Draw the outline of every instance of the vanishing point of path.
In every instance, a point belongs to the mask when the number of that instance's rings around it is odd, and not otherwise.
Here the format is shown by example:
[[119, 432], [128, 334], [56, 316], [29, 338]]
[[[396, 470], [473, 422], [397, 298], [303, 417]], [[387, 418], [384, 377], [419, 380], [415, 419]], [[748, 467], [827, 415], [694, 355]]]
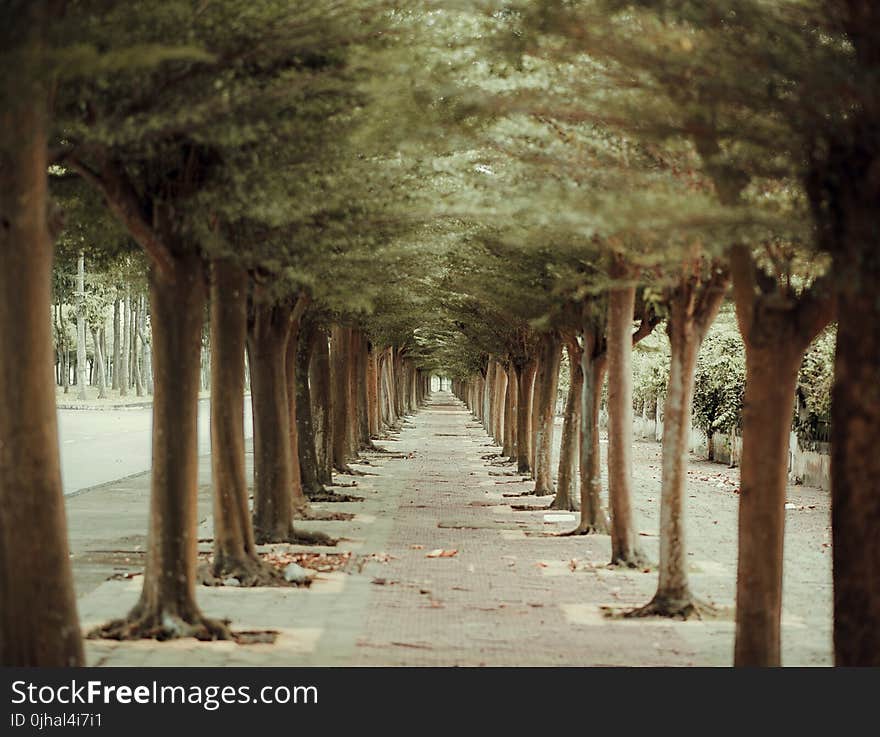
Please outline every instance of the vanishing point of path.
[[[338, 547], [319, 549], [329, 554], [351, 553], [345, 569], [320, 574], [310, 589], [199, 588], [199, 601], [208, 615], [228, 618], [235, 630], [274, 630], [280, 634], [273, 644], [200, 643], [191, 639], [168, 643], [87, 641], [89, 664], [126, 665], [728, 665], [732, 658], [733, 624], [729, 617], [709, 622], [616, 621], [603, 618], [600, 607], [644, 604], [656, 586], [656, 571], [608, 570], [609, 537], [553, 538], [573, 523], [547, 520], [543, 511], [515, 510], [515, 505], [546, 505], [550, 498], [516, 497], [533, 486], [498, 462], [498, 450], [458, 400], [442, 391], [419, 413], [409, 418], [397, 439], [382, 443], [391, 454], [370, 454], [355, 487], [335, 489], [364, 496], [363, 502], [313, 505], [319, 510], [354, 512], [352, 520], [299, 523], [341, 538]], [[83, 627], [123, 614], [138, 596], [145, 536], [149, 477], [145, 475], [100, 487], [67, 500], [74, 568]], [[791, 487], [786, 547], [783, 654], [785, 664], [830, 664], [830, 553], [827, 549], [827, 494], [813, 488]], [[690, 467], [688, 526], [694, 590], [722, 607], [732, 605], [735, 584], [736, 518], [735, 469], [694, 461]], [[659, 445], [637, 442], [634, 510], [646, 550], [656, 562], [659, 495]], [[210, 551], [210, 487], [200, 487], [201, 551]], [[311, 551], [315, 548], [275, 545], [262, 548], [268, 552]], [[210, 473], [207, 456], [200, 473]]]

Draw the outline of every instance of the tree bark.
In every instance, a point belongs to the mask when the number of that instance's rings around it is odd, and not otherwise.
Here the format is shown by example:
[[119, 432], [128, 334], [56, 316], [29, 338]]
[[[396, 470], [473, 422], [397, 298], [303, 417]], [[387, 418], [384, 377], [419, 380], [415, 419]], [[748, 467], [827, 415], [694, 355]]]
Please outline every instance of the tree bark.
[[143, 302], [142, 298], [138, 297], [133, 310], [131, 331], [132, 341], [132, 365], [136, 396], [141, 397], [144, 395], [144, 385], [141, 366], [141, 347], [139, 344], [139, 325], [142, 319], [143, 307]]
[[[647, 560], [638, 545], [631, 506], [633, 409], [632, 404], [632, 367], [631, 363], [635, 286], [625, 286], [609, 290], [607, 340], [609, 387], [608, 395], [609, 433], [608, 466], [612, 548], [611, 564], [632, 567], [643, 567]], [[611, 276], [626, 277], [624, 267], [616, 266]]]
[[375, 344], [369, 342], [367, 348], [367, 395], [368, 417], [368, 434], [369, 438], [377, 438], [380, 432], [379, 383], [379, 375], [377, 354]]
[[[286, 394], [289, 416], [289, 426], [291, 491], [294, 517], [307, 517], [309, 510], [309, 503], [304, 493], [301, 476], [299, 441], [299, 424], [297, 416], [297, 398], [299, 379], [297, 375], [297, 359], [299, 351], [299, 340], [303, 315], [310, 301], [305, 294], [300, 294], [297, 298], [292, 312], [286, 350], [285, 366], [286, 376]], [[306, 375], [305, 381], [309, 381]]]
[[508, 362], [506, 368], [507, 379], [505, 391], [504, 410], [504, 438], [502, 450], [502, 456], [511, 462], [516, 462], [516, 447], [517, 443], [516, 430], [518, 382], [516, 370], [512, 362]]
[[[41, 83], [29, 78], [27, 65], [14, 74], [0, 74], [0, 189], [0, 349], [5, 360], [0, 361], [0, 583], [0, 662], [5, 666], [67, 667], [83, 665], [83, 655], [68, 547], [59, 458], [56, 406], [52, 380], [53, 342], [48, 307], [51, 303], [52, 244], [47, 219], [49, 202], [47, 187], [47, 92]], [[5, 54], [41, 52], [47, 13], [46, 2], [20, 2], [14, 11], [5, 15], [0, 34]]]
[[604, 331], [600, 326], [588, 325], [583, 332], [584, 343], [580, 364], [582, 380], [580, 415], [580, 460], [579, 464], [580, 482], [580, 522], [573, 534], [605, 534], [609, 532], [609, 521], [601, 503], [601, 462], [599, 436], [599, 419], [600, 399], [606, 364], [603, 335]]
[[151, 344], [146, 333], [146, 304], [142, 296], [141, 298], [141, 308], [139, 312], [138, 332], [142, 348], [143, 360], [143, 368], [141, 377], [147, 394], [153, 394], [154, 386], [152, 362]]
[[332, 398], [331, 379], [331, 365], [329, 347], [329, 337], [324, 327], [318, 327], [309, 371], [313, 400], [313, 415], [315, 423], [315, 446], [317, 462], [318, 481], [324, 485], [332, 484], [333, 458]]
[[332, 392], [333, 468], [343, 473], [351, 474], [353, 471], [348, 464], [354, 455], [351, 445], [352, 432], [349, 426], [350, 415], [349, 404], [351, 400], [349, 362], [349, 333], [350, 329], [336, 325], [331, 329], [331, 380]]
[[[127, 396], [129, 385], [129, 363], [130, 341], [130, 288], [126, 285], [123, 296], [121, 310], [122, 332], [122, 343], [120, 349], [119, 376], [119, 392], [120, 396]], [[153, 328], [155, 334], [156, 325]]]
[[563, 335], [570, 366], [570, 386], [567, 394], [560, 447], [556, 496], [550, 507], [573, 512], [578, 508], [575, 499], [575, 480], [579, 465], [579, 433], [583, 374], [581, 366], [581, 349], [574, 335]]
[[803, 356], [810, 342], [829, 321], [833, 313], [833, 303], [820, 295], [821, 288], [815, 285], [799, 297], [781, 300], [776, 292], [760, 290], [756, 267], [746, 246], [736, 246], [730, 251], [738, 322], [746, 350], [746, 382], [743, 406], [743, 442], [740, 479], [739, 543], [734, 664], [738, 666], [771, 666], [780, 664], [781, 642], [780, 632], [782, 585], [784, 514], [791, 419], [797, 375]]
[[695, 278], [684, 278], [670, 296], [667, 332], [670, 342], [671, 360], [665, 411], [664, 441], [662, 447], [662, 479], [660, 519], [660, 551], [658, 588], [651, 601], [645, 606], [630, 612], [630, 616], [665, 616], [686, 619], [701, 616], [706, 606], [694, 597], [689, 584], [684, 520], [685, 516], [684, 500], [687, 478], [688, 439], [690, 434], [697, 355], [707, 330], [717, 313], [724, 296], [728, 279], [726, 271], [716, 271], [709, 279], [700, 282]]
[[517, 467], [518, 473], [529, 473], [532, 467], [531, 462], [533, 439], [531, 430], [532, 418], [532, 394], [537, 366], [535, 360], [530, 360], [518, 368], [517, 429]]
[[552, 472], [552, 451], [556, 400], [561, 354], [561, 347], [557, 334], [549, 334], [543, 339], [540, 376], [540, 381], [535, 390], [536, 397], [535, 406], [537, 413], [535, 440], [535, 478], [536, 482], [534, 493], [539, 496], [555, 494]]
[[880, 666], [880, 510], [880, 456], [872, 445], [880, 435], [880, 310], [877, 299], [880, 269], [876, 259], [877, 238], [875, 233], [870, 243], [866, 243], [860, 263], [861, 282], [843, 290], [838, 299], [838, 326], [834, 382], [832, 392], [832, 425], [834, 429], [831, 464], [834, 595], [834, 630], [835, 664], [845, 666]]
[[95, 383], [98, 389], [98, 399], [106, 398], [106, 381], [104, 367], [104, 356], [103, 356], [99, 330], [93, 328], [92, 333], [93, 342], [95, 347]]
[[86, 356], [86, 337], [87, 331], [85, 313], [85, 280], [84, 253], [80, 250], [77, 261], [77, 283], [76, 304], [77, 326], [77, 343], [76, 347], [77, 359], [77, 399], [82, 400], [87, 399], [86, 390], [87, 381], [86, 372], [87, 363]]
[[121, 319], [120, 315], [121, 305], [121, 300], [118, 295], [119, 291], [119, 286], [116, 289], [117, 296], [114, 301], [113, 312], [113, 344], [112, 367], [111, 373], [112, 379], [112, 389], [119, 391], [119, 375], [121, 352]]
[[493, 413], [494, 417], [493, 430], [493, 437], [497, 445], [504, 447], [504, 418], [505, 400], [507, 385], [507, 374], [500, 362], [495, 361], [495, 389], [493, 397], [494, 402]]
[[304, 318], [301, 330], [297, 360], [297, 377], [300, 377], [296, 384], [298, 445], [301, 481], [304, 493], [308, 496], [323, 492], [324, 488], [319, 479], [315, 429], [312, 408], [312, 396], [309, 377], [313, 354], [319, 337], [319, 328], [313, 319]]
[[214, 557], [211, 566], [211, 574], [218, 579], [236, 578], [243, 586], [262, 585], [276, 581], [279, 577], [257, 555], [249, 505], [249, 495], [245, 465], [244, 412], [244, 360], [247, 332], [247, 271], [232, 261], [216, 260], [212, 262], [211, 287], [211, 332], [215, 355], [211, 368], [211, 455], [213, 488]]
[[151, 496], [147, 555], [143, 587], [139, 601], [126, 618], [108, 623], [95, 634], [115, 639], [151, 637], [161, 639], [191, 636], [201, 639], [226, 639], [230, 635], [222, 623], [204, 617], [195, 600], [197, 557], [198, 433], [199, 355], [206, 294], [204, 268], [196, 249], [186, 245], [177, 246], [170, 271], [151, 269], [149, 280], [152, 312], [156, 386], [153, 408]]
[[254, 317], [249, 329], [248, 341], [254, 426], [254, 457], [255, 479], [254, 502], [254, 533], [258, 543], [287, 541], [292, 535], [292, 478], [290, 418], [286, 386], [287, 379], [285, 360], [292, 313], [292, 304], [263, 304], [258, 298], [253, 307]]

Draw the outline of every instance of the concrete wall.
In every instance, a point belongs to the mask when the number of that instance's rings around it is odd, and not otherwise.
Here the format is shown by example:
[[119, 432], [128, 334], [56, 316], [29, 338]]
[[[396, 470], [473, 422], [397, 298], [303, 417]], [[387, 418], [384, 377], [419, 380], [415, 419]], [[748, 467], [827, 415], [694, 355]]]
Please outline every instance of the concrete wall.
[[[800, 483], [825, 490], [830, 489], [830, 454], [799, 449], [796, 434], [791, 432], [789, 458], [789, 478], [792, 483]], [[742, 451], [742, 439], [737, 435], [715, 434], [715, 461], [733, 467], [739, 465]], [[634, 421], [634, 438], [642, 440], [657, 440], [662, 438], [662, 425], [658, 428], [653, 418], [637, 416]], [[692, 428], [689, 446], [692, 453], [701, 458], [707, 458], [707, 442], [705, 434], [697, 428]]]

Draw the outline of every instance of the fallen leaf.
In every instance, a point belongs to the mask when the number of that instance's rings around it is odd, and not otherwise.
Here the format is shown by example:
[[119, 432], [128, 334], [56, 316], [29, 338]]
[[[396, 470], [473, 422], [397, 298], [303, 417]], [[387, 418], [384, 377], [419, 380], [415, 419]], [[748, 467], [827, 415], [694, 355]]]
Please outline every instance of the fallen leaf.
[[453, 557], [457, 555], [458, 551], [457, 549], [448, 550], [440, 549], [435, 549], [426, 554], [426, 558], [448, 558]]

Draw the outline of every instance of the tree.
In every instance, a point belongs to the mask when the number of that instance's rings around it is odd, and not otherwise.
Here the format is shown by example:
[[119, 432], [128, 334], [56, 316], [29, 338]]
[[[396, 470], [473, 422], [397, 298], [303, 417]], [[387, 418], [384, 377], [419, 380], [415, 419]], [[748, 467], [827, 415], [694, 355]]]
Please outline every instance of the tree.
[[697, 361], [694, 401], [694, 423], [706, 434], [708, 460], [715, 460], [715, 443], [714, 436], [718, 433], [732, 433], [741, 427], [743, 397], [745, 378], [745, 360], [743, 342], [736, 329], [718, 326], [718, 329], [710, 330]]
[[[0, 87], [0, 159], [5, 163], [0, 169], [0, 339], [4, 356], [17, 356], [0, 364], [0, 506], [0, 660], [4, 665], [55, 667], [83, 665], [83, 656], [68, 549], [61, 482], [56, 413], [52, 385], [52, 342], [46, 308], [50, 303], [52, 257], [47, 174], [49, 80], [44, 76], [47, 57], [46, 37], [51, 2], [18, 2], [7, 5], [0, 33], [2, 41]], [[22, 562], [28, 561], [27, 575], [22, 575]]]
[[[346, 41], [346, 35], [324, 15], [317, 30], [318, 9], [296, 8], [301, 23], [289, 24], [293, 12], [287, 3], [273, 3], [252, 14], [241, 3], [229, 2], [196, 10], [184, 3], [147, 4], [90, 17], [86, 9], [65, 23], [73, 38], [114, 50], [126, 46], [141, 67], [69, 87], [59, 106], [60, 160], [100, 191], [113, 212], [151, 261], [149, 277], [155, 383], [150, 545], [141, 600], [125, 619], [106, 625], [99, 634], [112, 637], [227, 637], [225, 628], [202, 615], [195, 602], [196, 540], [195, 512], [197, 455], [196, 416], [199, 385], [199, 351], [206, 294], [206, 272], [201, 250], [211, 245], [202, 237], [211, 213], [196, 214], [199, 193], [221, 169], [224, 154], [260, 136], [267, 123], [292, 100], [278, 93], [299, 94], [318, 70], [337, 68], [340, 63], [327, 41]], [[352, 8], [338, 12], [337, 20], [358, 23]]]

